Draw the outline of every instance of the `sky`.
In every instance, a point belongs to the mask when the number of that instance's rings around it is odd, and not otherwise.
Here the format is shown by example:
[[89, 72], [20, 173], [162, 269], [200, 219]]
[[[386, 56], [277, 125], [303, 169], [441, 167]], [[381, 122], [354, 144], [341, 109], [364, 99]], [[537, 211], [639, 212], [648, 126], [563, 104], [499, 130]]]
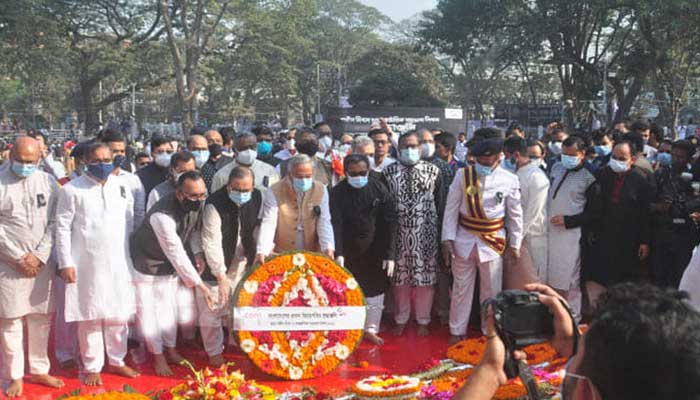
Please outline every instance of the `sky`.
[[389, 17], [398, 22], [420, 12], [433, 8], [437, 4], [437, 0], [358, 0], [362, 3], [376, 8]]

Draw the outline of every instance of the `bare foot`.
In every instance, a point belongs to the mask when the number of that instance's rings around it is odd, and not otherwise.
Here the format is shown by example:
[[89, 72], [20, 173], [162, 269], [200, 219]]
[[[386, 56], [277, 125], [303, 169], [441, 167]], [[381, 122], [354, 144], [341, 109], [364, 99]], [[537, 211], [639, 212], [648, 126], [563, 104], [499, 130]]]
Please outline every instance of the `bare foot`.
[[178, 352], [176, 348], [172, 348], [164, 347], [165, 351], [164, 353], [165, 357], [169, 363], [175, 364], [179, 364], [181, 362], [185, 360], [185, 358], [181, 356]]
[[117, 375], [129, 378], [135, 378], [141, 375], [137, 372], [137, 371], [126, 365], [118, 367], [116, 366], [108, 366], [108, 372]]
[[18, 380], [13, 380], [11, 381], [9, 386], [8, 387], [5, 391], [5, 393], [8, 398], [12, 398], [22, 396], [23, 392], [23, 383], [22, 379], [16, 379]]
[[100, 386], [103, 384], [100, 373], [88, 373], [85, 377], [84, 384], [87, 386]]
[[64, 386], [64, 382], [62, 380], [47, 374], [43, 374], [39, 375], [30, 375], [29, 382], [49, 387], [54, 388], [60, 388]]
[[76, 361], [72, 359], [68, 359], [70, 360], [66, 360], [59, 363], [59, 367], [63, 370], [71, 370], [76, 368], [77, 366]]
[[451, 335], [448, 341], [448, 343], [450, 346], [454, 345], [463, 340], [464, 340], [465, 337], [462, 335]]
[[420, 337], [425, 337], [429, 335], [429, 329], [427, 325], [419, 325], [417, 329], [417, 336]]
[[374, 344], [378, 346], [380, 346], [384, 344], [384, 340], [375, 333], [365, 332], [364, 335], [364, 339], [365, 339]]
[[398, 324], [394, 327], [393, 331], [393, 334], [396, 336], [401, 336], [403, 333], [406, 327], [406, 324]]
[[220, 354], [213, 356], [209, 357], [209, 365], [214, 368], [220, 368], [225, 362], [225, 360], [222, 354]]
[[169, 366], [165, 356], [162, 354], [154, 354], [154, 368], [157, 376], [172, 376], [173, 373]]

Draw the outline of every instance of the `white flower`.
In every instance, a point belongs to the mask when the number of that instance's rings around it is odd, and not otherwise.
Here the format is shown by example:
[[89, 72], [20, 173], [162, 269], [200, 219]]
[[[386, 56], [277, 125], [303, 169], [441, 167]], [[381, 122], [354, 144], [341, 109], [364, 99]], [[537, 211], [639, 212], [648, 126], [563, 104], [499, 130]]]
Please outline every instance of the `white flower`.
[[289, 369], [289, 375], [290, 379], [294, 380], [298, 380], [302, 378], [303, 374], [303, 370], [300, 368], [295, 366], [291, 366]]
[[343, 360], [344, 360], [348, 358], [350, 354], [349, 350], [346, 346], [341, 344], [337, 344], [335, 347], [335, 355], [338, 359]]
[[246, 339], [241, 342], [241, 348], [245, 353], [249, 353], [253, 351], [254, 350], [256, 346], [254, 341], [250, 339]]
[[306, 264], [306, 260], [304, 255], [300, 253], [298, 253], [294, 255], [292, 259], [293, 265], [298, 267], [302, 266]]
[[346, 284], [347, 288], [351, 290], [354, 290], [358, 288], [358, 284], [356, 280], [352, 277], [347, 279]]
[[257, 281], [246, 281], [244, 284], [244, 288], [246, 292], [250, 294], [254, 294], [256, 293], [258, 289], [258, 285]]

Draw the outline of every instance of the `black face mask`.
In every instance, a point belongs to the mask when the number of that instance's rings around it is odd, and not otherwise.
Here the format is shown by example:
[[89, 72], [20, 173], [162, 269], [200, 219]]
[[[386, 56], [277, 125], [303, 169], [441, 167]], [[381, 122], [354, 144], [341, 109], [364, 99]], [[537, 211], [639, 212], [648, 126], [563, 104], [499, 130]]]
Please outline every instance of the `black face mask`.
[[307, 141], [305, 142], [301, 142], [296, 145], [298, 152], [306, 155], [310, 157], [312, 157], [316, 155], [316, 154], [319, 150], [319, 146], [317, 142], [311, 141]]
[[186, 198], [181, 202], [183, 209], [187, 212], [192, 212], [199, 211], [203, 202], [200, 200], [194, 200], [186, 199]]
[[223, 146], [219, 144], [214, 143], [214, 144], [209, 145], [208, 150], [209, 148], [210, 156], [215, 157], [221, 154], [223, 150]]

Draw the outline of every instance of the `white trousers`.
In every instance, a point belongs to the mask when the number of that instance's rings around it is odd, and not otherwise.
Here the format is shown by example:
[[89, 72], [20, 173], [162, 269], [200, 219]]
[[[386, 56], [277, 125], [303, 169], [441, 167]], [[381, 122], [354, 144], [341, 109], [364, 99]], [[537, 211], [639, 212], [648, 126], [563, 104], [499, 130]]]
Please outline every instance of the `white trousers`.
[[55, 291], [56, 307], [56, 311], [54, 327], [54, 350], [56, 358], [59, 363], [73, 360], [77, 362], [79, 351], [78, 347], [77, 328], [77, 322], [65, 322], [65, 283], [62, 278], [56, 276], [53, 281], [53, 288]]
[[547, 235], [542, 236], [528, 236], [523, 241], [523, 245], [527, 247], [532, 260], [535, 272], [540, 282], [546, 282], [547, 276], [548, 255], [547, 244]]
[[[196, 290], [196, 301], [200, 330], [205, 350], [210, 358], [222, 354], [224, 350], [224, 337], [223, 326], [229, 327], [229, 333], [231, 327], [229, 315], [231, 302], [231, 297], [235, 288], [233, 284], [230, 287], [230, 295], [228, 304], [219, 304], [214, 310], [210, 310], [207, 305], [206, 300], [200, 290]], [[219, 299], [219, 286], [213, 285], [206, 283], [210, 290], [211, 296], [215, 299]]]
[[366, 298], [366, 308], [367, 310], [365, 326], [364, 330], [369, 333], [377, 334], [379, 332], [382, 316], [384, 305], [384, 294], [380, 295]]
[[158, 276], [146, 281], [140, 281], [135, 283], [137, 306], [137, 319], [141, 334], [146, 344], [147, 350], [153, 354], [163, 354], [163, 347], [176, 348], [177, 332], [177, 303], [176, 298], [178, 294], [178, 278], [173, 276]]
[[407, 324], [410, 318], [412, 298], [413, 296], [416, 321], [420, 325], [428, 325], [431, 320], [431, 314], [434, 292], [434, 286], [422, 286], [412, 287], [408, 285], [399, 285], [393, 287], [394, 301], [394, 314], [395, 322], [400, 325]]
[[450, 316], [450, 331], [452, 335], [461, 336], [466, 334], [471, 310], [474, 293], [477, 269], [478, 268], [480, 276], [480, 302], [493, 297], [502, 290], [503, 269], [502, 258], [483, 262], [479, 261], [477, 248], [475, 245], [467, 258], [456, 256], [452, 262], [453, 284], [451, 297]]
[[31, 375], [41, 375], [48, 374], [50, 367], [50, 363], [48, 355], [48, 344], [50, 328], [50, 314], [28, 314], [24, 318], [0, 319], [0, 349], [2, 353], [3, 369], [3, 378], [13, 380], [21, 379], [24, 375], [25, 367], [23, 320], [27, 321], [28, 358]]
[[194, 340], [196, 332], [197, 312], [197, 308], [195, 298], [195, 292], [194, 288], [188, 288], [179, 278], [176, 297], [177, 310], [177, 322], [181, 329], [182, 335], [185, 340]]
[[125, 365], [124, 358], [127, 352], [128, 330], [128, 324], [124, 321], [100, 320], [78, 321], [78, 338], [81, 356], [81, 360], [85, 371], [89, 373], [99, 373], [103, 369], [105, 352], [110, 366], [120, 367]]

